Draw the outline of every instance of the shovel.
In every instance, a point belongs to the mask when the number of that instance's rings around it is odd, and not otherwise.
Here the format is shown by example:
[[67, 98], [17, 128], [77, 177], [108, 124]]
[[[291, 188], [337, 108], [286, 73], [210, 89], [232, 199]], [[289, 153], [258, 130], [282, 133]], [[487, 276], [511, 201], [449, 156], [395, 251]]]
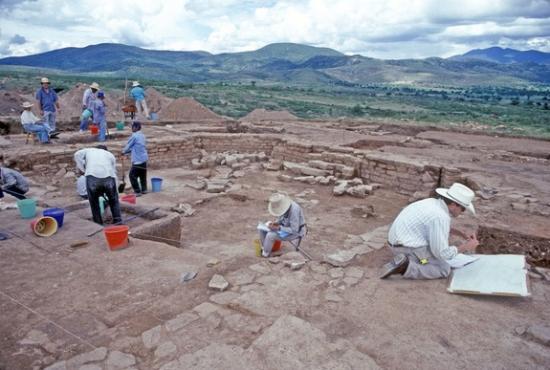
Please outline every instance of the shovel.
[[126, 186], [125, 179], [125, 171], [124, 160], [124, 156], [122, 156], [122, 180], [120, 184], [118, 186], [118, 193], [120, 194], [124, 192]]

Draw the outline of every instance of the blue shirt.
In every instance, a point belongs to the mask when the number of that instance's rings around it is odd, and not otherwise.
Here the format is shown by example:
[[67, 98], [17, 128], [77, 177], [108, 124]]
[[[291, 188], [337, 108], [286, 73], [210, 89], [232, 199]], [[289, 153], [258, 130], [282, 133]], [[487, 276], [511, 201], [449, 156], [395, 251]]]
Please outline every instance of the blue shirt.
[[146, 148], [146, 141], [145, 137], [141, 131], [138, 131], [133, 133], [123, 150], [123, 154], [128, 154], [131, 150], [131, 159], [133, 164], [140, 164], [145, 162], [148, 160], [148, 156]]
[[49, 88], [47, 92], [44, 88], [39, 88], [36, 93], [36, 98], [39, 102], [40, 107], [43, 111], [52, 112], [56, 111], [55, 107], [55, 103], [56, 103], [58, 99], [57, 95], [53, 89]]
[[93, 119], [94, 123], [100, 123], [105, 122], [106, 118], [105, 119], [106, 110], [104, 102], [100, 99], [98, 98], [94, 100], [93, 99], [91, 106], [92, 111], [93, 115]]
[[140, 86], [136, 86], [130, 90], [130, 97], [137, 101], [140, 101], [145, 99], [145, 93], [144, 89]]

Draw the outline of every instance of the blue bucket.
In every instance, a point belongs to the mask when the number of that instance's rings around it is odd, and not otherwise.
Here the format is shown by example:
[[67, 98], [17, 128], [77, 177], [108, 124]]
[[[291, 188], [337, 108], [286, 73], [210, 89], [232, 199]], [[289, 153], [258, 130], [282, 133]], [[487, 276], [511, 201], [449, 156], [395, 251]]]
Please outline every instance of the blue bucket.
[[43, 216], [48, 216], [54, 218], [57, 222], [58, 227], [60, 228], [63, 226], [64, 216], [64, 209], [60, 208], [48, 208], [43, 211]]
[[156, 121], [158, 118], [158, 114], [156, 112], [152, 112], [150, 115], [150, 117], [152, 121]]
[[160, 192], [161, 190], [163, 178], [154, 177], [152, 179], [151, 177], [152, 192]]

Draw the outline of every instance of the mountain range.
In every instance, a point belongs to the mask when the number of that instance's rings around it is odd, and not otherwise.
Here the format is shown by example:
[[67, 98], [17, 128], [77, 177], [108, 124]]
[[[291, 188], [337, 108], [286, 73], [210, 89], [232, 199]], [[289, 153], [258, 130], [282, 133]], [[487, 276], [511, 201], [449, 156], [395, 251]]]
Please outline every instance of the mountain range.
[[496, 48], [473, 50], [462, 55], [445, 58], [386, 60], [370, 58], [359, 55], [346, 55], [335, 50], [291, 43], [281, 43], [271, 44], [255, 51], [215, 54], [202, 51], [164, 51], [143, 49], [129, 45], [104, 43], [80, 48], [65, 48], [33, 55], [0, 59], [0, 65], [11, 65], [53, 69], [69, 73], [162, 80], [186, 82], [255, 81], [303, 85], [363, 85], [373, 83], [417, 84], [432, 85], [521, 85], [537, 83], [550, 83], [550, 53]]

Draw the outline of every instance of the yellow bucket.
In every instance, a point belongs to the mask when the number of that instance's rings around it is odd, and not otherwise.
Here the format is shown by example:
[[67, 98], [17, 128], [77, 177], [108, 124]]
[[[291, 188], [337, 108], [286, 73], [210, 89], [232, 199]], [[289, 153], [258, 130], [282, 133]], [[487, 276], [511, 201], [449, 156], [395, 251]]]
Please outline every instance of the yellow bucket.
[[262, 253], [262, 249], [261, 244], [259, 239], [255, 239], [253, 243], [255, 249], [255, 253], [257, 257], [261, 257]]

